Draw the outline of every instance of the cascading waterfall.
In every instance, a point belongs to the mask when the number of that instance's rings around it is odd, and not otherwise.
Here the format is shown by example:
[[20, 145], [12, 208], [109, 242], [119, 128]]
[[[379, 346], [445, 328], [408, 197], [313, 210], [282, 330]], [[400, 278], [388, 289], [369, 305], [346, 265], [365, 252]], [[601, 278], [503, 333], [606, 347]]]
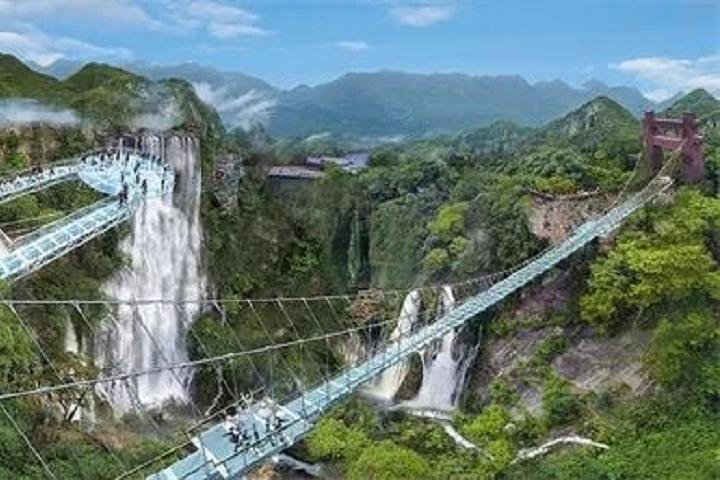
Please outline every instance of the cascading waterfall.
[[[375, 399], [386, 402], [392, 402], [404, 380], [409, 370], [409, 364], [408, 360], [404, 360], [390, 367], [383, 372], [369, 390], [368, 394]], [[395, 329], [394, 329], [389, 338], [389, 343], [397, 342], [402, 338], [408, 336], [412, 331], [417, 321], [421, 306], [422, 300], [419, 291], [412, 291], [406, 295]]]
[[[75, 355], [80, 354], [80, 342], [74, 326], [68, 314], [65, 318], [65, 321], [64, 352]], [[81, 421], [84, 410], [83, 408], [77, 408], [72, 416], [69, 420], [75, 422]], [[70, 409], [75, 408], [78, 404], [71, 404]], [[92, 408], [88, 412], [91, 417]]]
[[[202, 233], [199, 215], [201, 183], [199, 144], [196, 139], [178, 136], [163, 138], [156, 136], [143, 136], [140, 142], [144, 151], [161, 156], [176, 172], [175, 193], [164, 198], [149, 200], [137, 210], [132, 221], [132, 233], [122, 241], [121, 248], [131, 260], [131, 264], [119, 272], [104, 288], [109, 297], [122, 300], [137, 300], [160, 299], [172, 301], [162, 304], [121, 304], [105, 323], [106, 341], [95, 354], [100, 363], [113, 368], [115, 373], [149, 369], [156, 366], [187, 361], [186, 336], [189, 326], [201, 307], [196, 303], [171, 303], [178, 300], [200, 299], [204, 292], [205, 280], [201, 265], [201, 251]], [[191, 375], [190, 371], [163, 371], [135, 378], [131, 386], [119, 384], [106, 388], [105, 393], [117, 412], [128, 411], [136, 401], [148, 406], [156, 406], [172, 399], [182, 402], [188, 399], [188, 385]]]
[[[428, 347], [423, 356], [423, 377], [421, 386], [417, 394], [412, 400], [405, 402], [404, 406], [413, 409], [424, 409], [444, 411], [449, 411], [456, 407], [465, 382], [467, 371], [474, 358], [476, 350], [466, 351], [455, 344], [458, 337], [457, 332], [453, 331], [445, 335], [442, 340]], [[441, 288], [439, 296], [438, 309], [438, 317], [445, 314], [455, 307], [455, 298], [451, 287], [446, 285]]]

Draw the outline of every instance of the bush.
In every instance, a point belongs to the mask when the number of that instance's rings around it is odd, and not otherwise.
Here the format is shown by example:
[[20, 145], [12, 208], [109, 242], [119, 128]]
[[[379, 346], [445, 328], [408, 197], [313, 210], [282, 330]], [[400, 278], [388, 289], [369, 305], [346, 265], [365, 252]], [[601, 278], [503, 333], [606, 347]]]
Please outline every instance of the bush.
[[362, 431], [355, 429], [349, 428], [342, 422], [336, 419], [327, 417], [322, 419], [314, 429], [308, 438], [307, 442], [309, 453], [314, 459], [321, 460], [325, 459], [334, 460], [344, 460], [349, 461], [358, 457], [366, 446], [370, 444], [370, 441]]
[[720, 323], [710, 311], [691, 311], [663, 319], [655, 331], [648, 357], [648, 362], [652, 376], [662, 385], [669, 388], [683, 387], [696, 389], [706, 395], [720, 395]]
[[572, 193], [578, 190], [578, 186], [576, 182], [570, 178], [559, 176], [550, 176], [552, 177], [538, 178], [535, 181], [535, 186], [539, 191], [555, 195], [559, 195]]
[[441, 207], [436, 217], [428, 226], [431, 233], [449, 241], [453, 238], [464, 233], [465, 227], [465, 219], [470, 205], [466, 202], [458, 202]]
[[507, 425], [510, 420], [510, 416], [502, 406], [495, 404], [491, 404], [479, 415], [467, 425], [463, 429], [463, 433], [474, 442], [480, 444], [485, 444], [503, 435], [503, 428]]
[[411, 450], [400, 447], [389, 441], [383, 441], [366, 448], [358, 458], [349, 466], [347, 478], [351, 480], [411, 480], [426, 479], [432, 476], [430, 466], [426, 460]]
[[577, 418], [580, 412], [580, 402], [577, 396], [570, 391], [569, 383], [563, 378], [553, 373], [546, 382], [543, 394], [543, 404], [547, 421], [552, 425], [563, 425], [571, 422]]
[[443, 248], [434, 248], [428, 252], [423, 262], [423, 266], [424, 270], [430, 273], [436, 273], [447, 269], [450, 265], [450, 258], [448, 252]]

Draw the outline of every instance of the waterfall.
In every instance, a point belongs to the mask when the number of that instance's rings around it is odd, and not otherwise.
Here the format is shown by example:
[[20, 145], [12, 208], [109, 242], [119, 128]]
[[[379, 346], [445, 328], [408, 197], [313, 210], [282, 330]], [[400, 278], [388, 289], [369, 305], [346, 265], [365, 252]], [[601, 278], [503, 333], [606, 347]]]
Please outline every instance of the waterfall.
[[[75, 357], [84, 365], [87, 357], [89, 348], [86, 346], [82, 336], [76, 330], [71, 319], [70, 315], [66, 314], [65, 319], [64, 352]], [[95, 422], [94, 398], [89, 395], [83, 398], [82, 405], [72, 401], [67, 408], [67, 412], [72, 414], [65, 420], [73, 422], [81, 422], [86, 421], [91, 424]], [[64, 416], [67, 413], [63, 412]]]
[[[201, 266], [201, 247], [202, 235], [199, 215], [201, 180], [198, 140], [173, 135], [164, 139], [157, 136], [143, 136], [140, 141], [143, 151], [161, 156], [176, 172], [175, 193], [161, 199], [150, 199], [137, 209], [132, 222], [132, 233], [121, 242], [121, 249], [130, 258], [130, 264], [117, 273], [103, 288], [110, 298], [125, 300], [161, 299], [167, 300], [200, 299], [204, 292], [205, 280]], [[121, 304], [105, 323], [106, 343], [101, 343], [95, 355], [103, 365], [114, 367], [114, 373], [141, 370], [187, 360], [186, 343], [187, 330], [201, 307], [195, 303], [132, 304]], [[105, 389], [104, 393], [118, 412], [130, 411], [134, 401], [151, 406], [158, 406], [168, 400], [187, 401], [191, 371], [164, 371], [138, 377], [132, 380], [133, 386], [117, 384]]]
[[[392, 402], [404, 380], [409, 370], [409, 361], [406, 359], [390, 367], [380, 374], [377, 379], [368, 392], [371, 397], [386, 402]], [[390, 336], [389, 343], [391, 344], [410, 334], [416, 324], [422, 301], [419, 291], [412, 291], [406, 295], [400, 314], [399, 314], [396, 326]]]
[[65, 320], [64, 350], [67, 353], [76, 354], [80, 354], [80, 343], [74, 326], [69, 315], [66, 315]]
[[[458, 336], [457, 332], [451, 331], [444, 336], [441, 341], [429, 346], [423, 356], [423, 378], [421, 386], [415, 398], [403, 404], [410, 408], [426, 409], [442, 411], [449, 411], [456, 407], [465, 382], [467, 371], [475, 356], [475, 350], [465, 351], [456, 345]], [[451, 286], [442, 286], [439, 296], [438, 309], [438, 318], [454, 308], [455, 300]]]

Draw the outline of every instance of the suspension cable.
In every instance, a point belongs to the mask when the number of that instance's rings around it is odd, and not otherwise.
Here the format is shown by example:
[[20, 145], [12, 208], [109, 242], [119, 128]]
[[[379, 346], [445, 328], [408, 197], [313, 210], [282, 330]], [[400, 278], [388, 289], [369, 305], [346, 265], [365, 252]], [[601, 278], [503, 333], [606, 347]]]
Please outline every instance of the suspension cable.
[[[178, 370], [196, 367], [246, 356], [270, 352], [304, 344], [316, 342], [338, 337], [369, 328], [369, 326], [363, 326], [342, 331], [338, 331], [297, 340], [293, 340], [272, 345], [268, 345], [239, 352], [232, 352], [211, 357], [165, 365], [166, 366], [155, 367], [99, 378], [81, 380], [14, 392], [0, 393], [0, 401], [15, 398], [27, 397], [80, 387], [89, 386], [135, 378], [141, 376], [171, 370]], [[372, 325], [373, 327], [390, 324], [392, 320]]]

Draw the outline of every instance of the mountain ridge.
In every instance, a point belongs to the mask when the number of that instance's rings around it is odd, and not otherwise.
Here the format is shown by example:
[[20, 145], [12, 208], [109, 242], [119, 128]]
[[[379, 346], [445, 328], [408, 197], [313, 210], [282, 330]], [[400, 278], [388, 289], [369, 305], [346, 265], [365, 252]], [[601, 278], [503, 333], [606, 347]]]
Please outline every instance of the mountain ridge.
[[[160, 65], [142, 62], [134, 62], [121, 67], [155, 81], [170, 78], [180, 78], [190, 83], [203, 101], [214, 106], [229, 128], [240, 127], [247, 130], [261, 123], [272, 136], [302, 138], [316, 134], [351, 135], [358, 137], [378, 138], [387, 136], [416, 138], [486, 126], [498, 121], [510, 121], [526, 127], [539, 127], [572, 111], [599, 96], [607, 97], [625, 107], [637, 117], [650, 108], [659, 111], [685, 96], [678, 95], [665, 102], [656, 103], [648, 99], [636, 88], [624, 86], [609, 86], [601, 81], [591, 80], [576, 88], [559, 79], [543, 80], [532, 83], [518, 75], [473, 75], [465, 73], [440, 73], [420, 74], [388, 69], [369, 72], [348, 72], [331, 81], [311, 86], [299, 85], [291, 89], [280, 89], [259, 78], [239, 72], [228, 72], [190, 62], [174, 65]], [[67, 72], [71, 61], [63, 60], [44, 68], [44, 72]]]
[[[459, 130], [470, 127], [488, 125], [499, 120], [509, 120], [527, 126], [538, 126], [562, 115], [599, 95], [606, 95], [617, 100], [638, 115], [648, 108], [656, 108], [657, 104], [647, 99], [636, 89], [629, 87], [611, 87], [599, 81], [591, 81], [579, 89], [557, 79], [532, 83], [518, 75], [475, 75], [464, 73], [412, 73], [389, 69], [367, 72], [349, 72], [327, 82], [311, 86], [299, 85], [290, 89], [280, 89], [256, 77], [238, 72], [228, 72], [190, 62], [174, 65], [158, 65], [141, 62], [133, 62], [122, 67], [154, 80], [172, 77], [182, 78], [193, 84], [202, 99], [215, 106], [227, 126], [249, 128], [255, 123], [263, 123], [272, 135], [287, 137], [301, 137], [324, 132], [370, 136], [387, 135], [420, 136]], [[46, 67], [45, 72], [68, 72], [68, 61]]]

